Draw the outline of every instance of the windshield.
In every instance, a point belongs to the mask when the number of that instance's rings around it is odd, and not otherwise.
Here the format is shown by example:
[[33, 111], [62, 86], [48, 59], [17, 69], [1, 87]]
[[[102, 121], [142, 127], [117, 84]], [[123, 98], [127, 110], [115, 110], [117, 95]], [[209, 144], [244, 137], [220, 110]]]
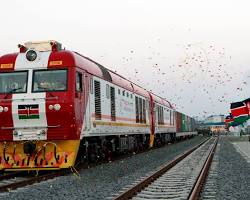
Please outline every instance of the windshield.
[[38, 70], [33, 72], [33, 82], [32, 89], [33, 87], [33, 92], [55, 91], [65, 91], [67, 88], [67, 70]]
[[27, 71], [23, 71], [21, 72], [12, 72], [0, 73], [0, 93], [25, 93], [27, 90], [27, 79], [28, 75]]

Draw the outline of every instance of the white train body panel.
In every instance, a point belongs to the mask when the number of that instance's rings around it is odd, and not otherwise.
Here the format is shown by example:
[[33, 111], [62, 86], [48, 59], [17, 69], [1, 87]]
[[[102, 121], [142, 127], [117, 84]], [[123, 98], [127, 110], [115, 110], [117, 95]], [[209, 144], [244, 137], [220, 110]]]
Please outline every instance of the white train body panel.
[[[94, 92], [90, 93], [89, 100], [87, 106], [87, 111], [85, 117], [86, 122], [90, 119], [89, 125], [84, 125], [82, 136], [86, 137], [95, 136], [118, 135], [141, 134], [150, 134], [149, 113], [149, 108], [150, 107], [146, 106], [146, 124], [136, 123], [135, 98], [136, 96], [141, 98], [148, 102], [146, 98], [131, 92], [102, 79], [97, 77], [93, 77], [93, 81], [99, 81], [101, 90], [101, 114], [102, 116], [100, 121], [95, 118], [95, 96]], [[111, 99], [107, 97], [107, 83], [110, 87], [114, 87], [115, 93], [115, 106], [116, 120], [114, 121], [111, 120]], [[122, 94], [124, 90], [125, 95]], [[118, 90], [120, 90], [120, 95], [118, 91]]]
[[163, 107], [164, 113], [163, 111], [164, 124], [160, 124], [158, 123], [159, 121], [157, 113], [157, 109], [156, 108], [155, 115], [155, 134], [162, 133], [172, 133], [176, 132], [175, 121], [174, 114], [174, 110], [164, 105], [157, 103], [156, 102], [156, 106], [160, 106]]

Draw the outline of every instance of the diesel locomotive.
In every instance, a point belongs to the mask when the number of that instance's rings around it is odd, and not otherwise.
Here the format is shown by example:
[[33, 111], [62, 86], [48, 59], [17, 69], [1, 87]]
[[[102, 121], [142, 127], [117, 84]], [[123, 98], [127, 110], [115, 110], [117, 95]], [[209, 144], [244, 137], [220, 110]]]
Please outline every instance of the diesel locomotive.
[[163, 144], [180, 137], [188, 137], [196, 134], [194, 119], [175, 110], [167, 100], [145, 89], [87, 57], [76, 52], [63, 49], [61, 43], [54, 41], [47, 41], [43, 42], [28, 42], [23, 45], [18, 45], [19, 52], [4, 55], [0, 57], [0, 170], [52, 170], [73, 167], [78, 159], [93, 161], [100, 159], [111, 159], [114, 154], [140, 150], [146, 148]]

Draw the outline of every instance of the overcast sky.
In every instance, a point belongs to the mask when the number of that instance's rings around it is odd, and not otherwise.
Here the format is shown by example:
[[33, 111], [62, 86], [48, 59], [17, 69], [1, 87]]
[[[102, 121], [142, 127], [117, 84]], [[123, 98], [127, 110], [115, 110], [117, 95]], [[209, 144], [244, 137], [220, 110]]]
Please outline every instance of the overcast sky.
[[54, 39], [60, 42], [68, 49], [77, 51], [93, 59], [111, 69], [172, 102], [177, 109], [193, 116], [201, 116], [213, 114], [227, 114], [231, 102], [242, 100], [250, 97], [250, 26], [249, 22], [250, 16], [248, 1], [234, 0], [187, 0], [104, 0], [76, 1], [56, 0], [52, 1], [46, 0], [40, 1], [28, 0], [24, 1], [16, 0], [1, 1], [0, 55], [11, 52], [17, 51], [17, 44], [25, 41]]

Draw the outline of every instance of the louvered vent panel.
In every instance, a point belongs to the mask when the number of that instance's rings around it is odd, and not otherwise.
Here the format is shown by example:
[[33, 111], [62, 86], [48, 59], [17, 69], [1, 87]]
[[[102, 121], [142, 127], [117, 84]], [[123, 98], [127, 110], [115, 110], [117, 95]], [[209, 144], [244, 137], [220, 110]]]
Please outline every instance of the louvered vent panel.
[[142, 104], [143, 102], [143, 107], [142, 105], [143, 109], [143, 114], [142, 112], [143, 116], [143, 122], [145, 125], [146, 121], [146, 108], [145, 101], [144, 98]]
[[136, 113], [136, 123], [139, 123], [139, 101], [138, 97], [135, 97]]
[[111, 119], [112, 121], [116, 121], [116, 113], [115, 98], [115, 90], [112, 86], [110, 89], [111, 104]]
[[143, 99], [139, 98], [139, 118], [140, 116], [139, 121], [141, 124], [143, 122], [143, 118], [142, 113], [143, 113], [142, 108], [142, 100]]
[[96, 120], [101, 120], [101, 95], [100, 86], [100, 82], [98, 81], [94, 81], [94, 85], [95, 99], [95, 116]]

